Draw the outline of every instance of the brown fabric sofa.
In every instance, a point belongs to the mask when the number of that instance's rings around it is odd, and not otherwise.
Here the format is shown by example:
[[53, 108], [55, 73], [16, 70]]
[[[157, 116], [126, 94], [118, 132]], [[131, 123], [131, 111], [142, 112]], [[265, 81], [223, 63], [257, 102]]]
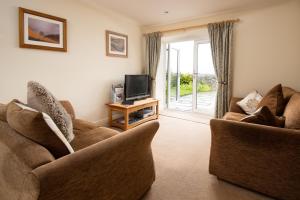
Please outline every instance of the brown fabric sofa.
[[151, 148], [151, 142], [159, 126], [158, 122], [153, 121], [121, 133], [111, 129], [103, 127], [99, 127], [92, 123], [81, 120], [75, 118], [75, 113], [71, 105], [67, 100], [62, 103], [73, 119], [75, 138], [70, 144], [76, 152], [57, 159], [44, 147], [23, 136], [11, 128], [6, 121], [5, 116], [5, 106], [0, 104], [0, 199], [3, 200], [59, 200], [130, 200], [139, 199], [151, 186], [155, 178], [155, 174], [154, 165]]
[[[210, 122], [212, 138], [211, 139], [211, 147], [209, 168], [209, 172], [219, 178], [250, 189], [279, 199], [296, 200], [300, 199], [300, 130], [274, 127], [242, 122], [238, 121], [246, 115], [236, 104], [239, 98], [233, 98], [231, 102], [230, 112], [225, 114], [224, 119], [214, 119]], [[285, 87], [284, 92], [285, 101], [288, 102], [293, 93], [290, 94]]]

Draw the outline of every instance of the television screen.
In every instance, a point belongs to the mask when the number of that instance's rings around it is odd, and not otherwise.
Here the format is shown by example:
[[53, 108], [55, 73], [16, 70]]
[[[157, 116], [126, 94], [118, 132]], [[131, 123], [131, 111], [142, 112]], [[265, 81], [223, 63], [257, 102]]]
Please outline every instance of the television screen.
[[149, 97], [150, 95], [149, 75], [125, 75], [125, 100], [133, 100]]

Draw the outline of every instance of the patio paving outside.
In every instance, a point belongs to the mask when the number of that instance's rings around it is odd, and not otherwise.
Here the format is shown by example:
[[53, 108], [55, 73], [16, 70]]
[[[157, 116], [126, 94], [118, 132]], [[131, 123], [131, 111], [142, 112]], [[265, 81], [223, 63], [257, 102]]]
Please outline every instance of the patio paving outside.
[[[213, 116], [214, 115], [216, 98], [216, 91], [211, 91], [209, 92], [201, 92], [197, 93], [197, 112], [211, 116]], [[188, 95], [180, 97], [178, 101], [176, 101], [175, 97], [171, 97], [171, 101], [169, 105], [169, 109], [173, 109], [181, 111], [187, 111], [191, 112], [192, 110], [192, 94]]]

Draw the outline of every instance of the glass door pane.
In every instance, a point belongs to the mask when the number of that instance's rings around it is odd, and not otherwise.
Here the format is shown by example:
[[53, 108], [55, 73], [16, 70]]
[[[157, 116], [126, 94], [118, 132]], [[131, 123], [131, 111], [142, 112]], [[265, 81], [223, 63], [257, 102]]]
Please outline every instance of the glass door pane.
[[211, 52], [211, 48], [209, 43], [197, 43], [197, 58], [196, 81], [196, 111], [200, 112], [201, 113], [213, 116], [215, 111], [216, 98], [217, 86], [217, 80], [213, 65]]
[[192, 105], [193, 77], [193, 57], [194, 41], [186, 41], [182, 42], [175, 42], [169, 44], [168, 75], [168, 91], [171, 92], [167, 94], [169, 99], [168, 108], [177, 110], [182, 111], [192, 111]]
[[169, 81], [170, 87], [170, 103], [175, 102], [179, 99], [180, 94], [179, 89], [178, 78], [179, 80], [179, 62], [178, 64], [179, 51], [173, 48], [170, 48], [169, 66], [170, 74], [169, 79], [170, 77], [170, 83]]

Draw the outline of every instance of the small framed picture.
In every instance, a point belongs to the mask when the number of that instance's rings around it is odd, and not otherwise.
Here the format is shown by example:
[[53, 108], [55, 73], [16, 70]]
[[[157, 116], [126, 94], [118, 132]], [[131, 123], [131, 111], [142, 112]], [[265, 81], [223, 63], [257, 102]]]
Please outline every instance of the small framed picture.
[[106, 30], [106, 54], [107, 56], [118, 57], [123, 57], [127, 58], [128, 56], [128, 36], [123, 34], [118, 33]]
[[124, 99], [124, 86], [122, 84], [118, 84], [114, 85], [113, 83], [112, 88], [112, 102], [115, 103], [121, 103]]
[[42, 13], [36, 11], [30, 10], [23, 8], [19, 8], [19, 43], [21, 48], [28, 48], [37, 49], [58, 51], [62, 51], [67, 52], [67, 23], [66, 19], [61, 18]]

